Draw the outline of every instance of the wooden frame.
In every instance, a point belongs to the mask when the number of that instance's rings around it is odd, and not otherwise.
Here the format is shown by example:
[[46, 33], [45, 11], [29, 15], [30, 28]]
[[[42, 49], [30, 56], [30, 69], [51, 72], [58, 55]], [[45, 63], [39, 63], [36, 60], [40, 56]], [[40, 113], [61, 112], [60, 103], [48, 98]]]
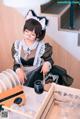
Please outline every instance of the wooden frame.
[[[14, 113], [20, 115], [18, 116], [23, 116], [23, 119], [25, 117], [27, 119], [45, 119], [46, 116], [50, 108], [52, 103], [53, 103], [54, 97], [53, 93], [54, 95], [54, 87], [53, 82], [50, 87], [49, 92], [48, 90], [45, 94], [44, 100], [42, 100], [42, 102], [39, 106], [39, 107], [36, 112], [34, 116], [27, 113], [25, 113], [21, 111], [17, 110], [4, 106], [2, 107], [5, 109], [12, 111]], [[33, 90], [32, 88], [31, 90]], [[39, 95], [38, 93], [37, 95]], [[28, 96], [27, 97], [28, 99]]]

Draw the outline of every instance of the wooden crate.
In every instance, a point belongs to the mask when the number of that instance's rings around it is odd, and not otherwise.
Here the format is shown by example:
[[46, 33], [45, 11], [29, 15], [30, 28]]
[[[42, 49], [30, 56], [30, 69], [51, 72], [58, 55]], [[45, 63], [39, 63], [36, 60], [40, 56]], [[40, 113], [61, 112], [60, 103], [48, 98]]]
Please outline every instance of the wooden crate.
[[18, 105], [14, 106], [13, 107], [14, 103], [10, 108], [8, 107], [3, 106], [5, 109], [10, 110], [9, 113], [9, 118], [11, 119], [15, 119], [13, 118], [18, 119], [16, 118], [22, 119], [20, 118], [27, 119], [45, 119], [46, 116], [54, 100], [54, 85], [53, 82], [50, 86], [49, 90], [47, 91], [45, 91], [41, 94], [39, 94], [35, 93], [34, 89], [33, 88], [25, 87], [24, 88], [24, 92], [27, 98], [26, 97], [26, 101], [25, 105], [17, 108], [15, 107]]
[[55, 91], [54, 96], [55, 94], [55, 98], [56, 100], [65, 101], [65, 102], [73, 100], [77, 102], [77, 100], [79, 104], [80, 102], [80, 89], [76, 89], [71, 87], [62, 86], [54, 83]]
[[59, 85], [54, 83], [55, 91], [54, 90], [54, 95], [55, 99], [54, 102], [51, 107], [47, 115], [47, 118], [45, 119], [54, 119], [52, 118], [57, 119], [80, 119], [80, 89], [77, 89], [69, 87]]

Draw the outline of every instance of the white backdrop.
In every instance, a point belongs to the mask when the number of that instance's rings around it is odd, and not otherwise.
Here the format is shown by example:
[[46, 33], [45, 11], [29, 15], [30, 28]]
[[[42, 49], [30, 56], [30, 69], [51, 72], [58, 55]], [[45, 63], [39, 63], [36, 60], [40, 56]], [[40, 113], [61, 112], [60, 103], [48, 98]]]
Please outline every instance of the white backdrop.
[[40, 12], [40, 5], [46, 3], [50, 1], [51, 0], [3, 0], [3, 4], [4, 4], [10, 7], [14, 7], [15, 8], [19, 11], [24, 15], [26, 14], [26, 13], [29, 9], [33, 9], [33, 10], [38, 12], [39, 14]]

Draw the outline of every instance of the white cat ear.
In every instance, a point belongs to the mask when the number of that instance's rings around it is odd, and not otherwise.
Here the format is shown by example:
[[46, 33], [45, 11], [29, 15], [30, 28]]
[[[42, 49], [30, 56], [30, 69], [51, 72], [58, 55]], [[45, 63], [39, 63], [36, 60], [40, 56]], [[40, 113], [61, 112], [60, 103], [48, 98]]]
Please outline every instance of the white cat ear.
[[[45, 30], [46, 29], [46, 25], [45, 22], [46, 24], [46, 19], [43, 17], [40, 21], [39, 17], [33, 12], [35, 11], [29, 10], [26, 16], [25, 15], [25, 20], [31, 19], [35, 19], [36, 20], [41, 24], [42, 28], [42, 30]], [[33, 13], [34, 13], [35, 14], [34, 16]]]
[[42, 26], [43, 31], [44, 30], [46, 26], [45, 23], [45, 18], [43, 18], [39, 21]]
[[26, 21], [27, 20], [33, 17], [32, 11], [30, 9], [25, 17]]

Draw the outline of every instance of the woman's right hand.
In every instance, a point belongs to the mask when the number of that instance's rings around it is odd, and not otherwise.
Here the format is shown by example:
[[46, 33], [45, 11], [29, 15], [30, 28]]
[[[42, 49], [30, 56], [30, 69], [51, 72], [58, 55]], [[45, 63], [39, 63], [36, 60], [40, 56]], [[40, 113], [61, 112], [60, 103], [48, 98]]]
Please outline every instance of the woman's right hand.
[[25, 74], [23, 70], [24, 69], [19, 68], [17, 70], [16, 68], [16, 73], [18, 76], [21, 84], [24, 84]]

